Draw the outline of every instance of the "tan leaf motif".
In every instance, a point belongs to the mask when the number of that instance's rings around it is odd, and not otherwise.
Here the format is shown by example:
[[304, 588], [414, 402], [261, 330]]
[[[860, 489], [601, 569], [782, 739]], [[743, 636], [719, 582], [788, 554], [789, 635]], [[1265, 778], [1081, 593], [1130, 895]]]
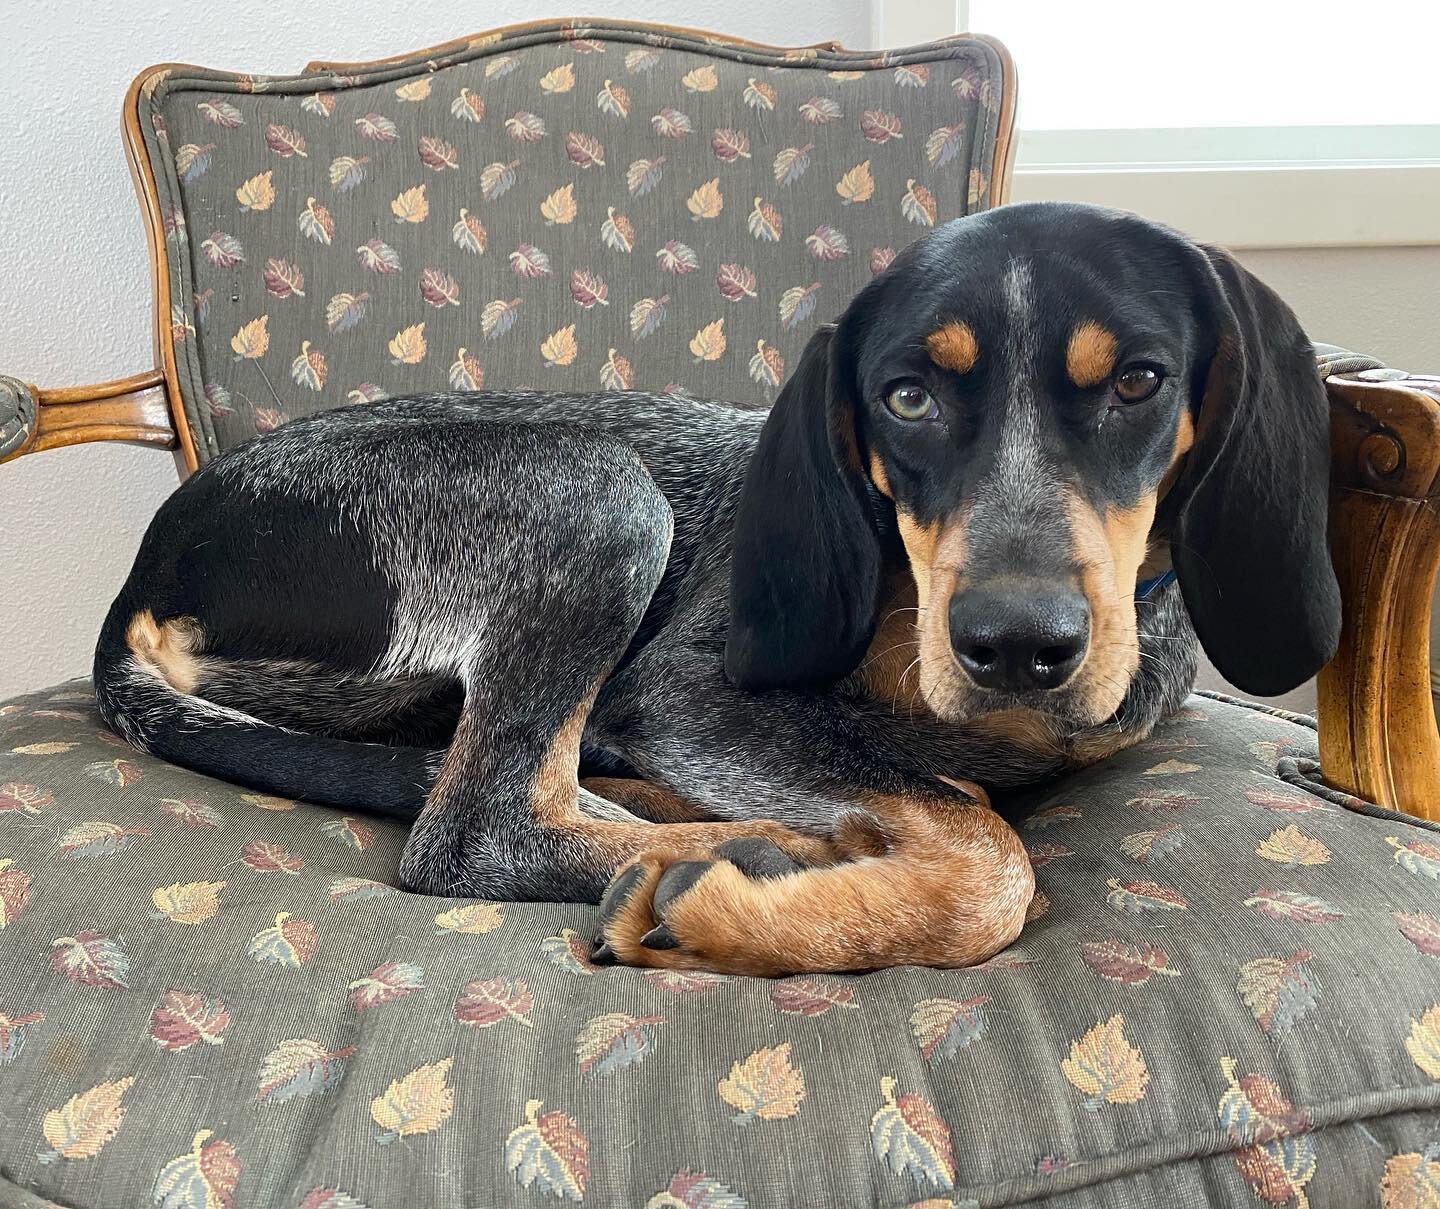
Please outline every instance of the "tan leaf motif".
[[574, 69], [572, 64], [566, 63], [552, 69], [541, 77], [539, 84], [542, 91], [552, 94], [562, 94], [567, 93], [574, 87], [575, 81]]
[[498, 904], [478, 902], [455, 907], [434, 916], [437, 933], [454, 933], [474, 935], [486, 934], [501, 926], [504, 921], [504, 915]]
[[263, 315], [241, 327], [230, 342], [236, 360], [245, 359], [258, 359], [264, 356], [269, 346], [268, 315]]
[[1395, 1155], [1386, 1162], [1379, 1188], [1382, 1209], [1440, 1209], [1440, 1146], [1430, 1145], [1422, 1152], [1409, 1152]]
[[721, 1099], [737, 1110], [732, 1120], [743, 1123], [755, 1118], [766, 1120], [784, 1119], [796, 1115], [806, 1092], [802, 1071], [790, 1064], [790, 1044], [786, 1042], [777, 1046], [756, 1050], [745, 1059], [734, 1063], [727, 1077], [717, 1084], [717, 1092]]
[[540, 345], [541, 354], [547, 366], [567, 366], [573, 363], [578, 351], [575, 335], [576, 325], [572, 323], [561, 328], [550, 334]]
[[42, 1134], [52, 1149], [38, 1153], [39, 1162], [48, 1163], [61, 1159], [78, 1160], [93, 1158], [118, 1132], [125, 1118], [124, 1094], [135, 1082], [132, 1076], [120, 1080], [103, 1082], [73, 1096], [60, 1108], [46, 1112], [42, 1120]]
[[1302, 833], [1295, 824], [1275, 831], [1257, 846], [1256, 853], [1262, 858], [1292, 867], [1326, 864], [1331, 858], [1331, 852], [1323, 843]]
[[424, 335], [425, 322], [406, 327], [389, 341], [388, 347], [393, 364], [418, 364], [426, 354], [426, 343]]
[[431, 92], [433, 81], [432, 76], [426, 75], [400, 85], [394, 90], [397, 97], [403, 101], [414, 103], [422, 101], [428, 98]]
[[405, 190], [390, 202], [390, 208], [397, 222], [416, 224], [424, 221], [429, 215], [429, 204], [426, 195], [426, 186], [422, 184]]
[[842, 204], [862, 203], [867, 201], [873, 196], [874, 182], [870, 167], [871, 160], [866, 160], [847, 171], [836, 184], [835, 190], [842, 200]]
[[681, 80], [682, 86], [689, 92], [701, 94], [713, 91], [718, 85], [718, 78], [716, 70], [711, 64], [705, 64], [686, 73]]
[[707, 325], [696, 333], [689, 343], [690, 351], [697, 361], [706, 362], [718, 360], [726, 350], [726, 339], [724, 331], [724, 319], [722, 318]]
[[213, 917], [218, 912], [220, 892], [228, 885], [224, 881], [208, 882], [178, 883], [156, 889], [151, 896], [157, 912], [176, 923], [196, 925]]
[[723, 208], [723, 199], [717, 177], [701, 185], [687, 197], [686, 205], [692, 216], [692, 220], [711, 219], [717, 217]]
[[1431, 1007], [1418, 1018], [1412, 1020], [1412, 1026], [1405, 1042], [1406, 1049], [1417, 1067], [1432, 1078], [1440, 1079], [1440, 1004]]
[[402, 1138], [431, 1132], [445, 1123], [453, 1113], [454, 1093], [446, 1081], [454, 1058], [447, 1057], [437, 1062], [420, 1066], [401, 1078], [391, 1082], [385, 1092], [373, 1099], [369, 1108], [372, 1118], [384, 1132], [375, 1139], [383, 1146]]
[[1107, 1021], [1098, 1024], [1082, 1037], [1072, 1043], [1068, 1057], [1062, 1060], [1061, 1069], [1066, 1080], [1088, 1097], [1084, 1107], [1097, 1112], [1102, 1104], [1136, 1103], [1145, 1096], [1149, 1080], [1149, 1072], [1142, 1056], [1125, 1038], [1123, 1016], [1117, 1013]]
[[574, 184], [567, 184], [550, 193], [541, 203], [540, 212], [548, 225], [565, 225], [573, 222], [577, 214], [577, 207], [573, 194]]
[[276, 197], [273, 185], [273, 172], [268, 170], [249, 178], [236, 189], [235, 196], [242, 208], [248, 211], [261, 212], [269, 209]]

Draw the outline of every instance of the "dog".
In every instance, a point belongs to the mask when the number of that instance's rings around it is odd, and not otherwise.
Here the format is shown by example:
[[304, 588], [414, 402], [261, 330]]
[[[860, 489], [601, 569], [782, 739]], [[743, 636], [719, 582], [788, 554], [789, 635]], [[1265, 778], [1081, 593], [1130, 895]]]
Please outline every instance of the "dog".
[[1250, 693], [1277, 694], [1310, 677], [1336, 649], [1341, 602], [1327, 550], [1328, 408], [1309, 342], [1290, 309], [1230, 257], [1130, 214], [1076, 205], [1019, 204], [948, 223], [913, 243], [813, 337], [770, 411], [664, 395], [501, 393], [420, 395], [305, 417], [222, 455], [185, 482], [158, 512], [98, 639], [94, 680], [104, 721], [136, 747], [198, 771], [276, 794], [411, 820], [400, 877], [420, 893], [602, 903], [595, 961], [758, 975], [982, 962], [1019, 935], [1035, 885], [1024, 847], [985, 794], [1095, 762], [1144, 738], [1193, 685], [1196, 637], [1222, 673]]

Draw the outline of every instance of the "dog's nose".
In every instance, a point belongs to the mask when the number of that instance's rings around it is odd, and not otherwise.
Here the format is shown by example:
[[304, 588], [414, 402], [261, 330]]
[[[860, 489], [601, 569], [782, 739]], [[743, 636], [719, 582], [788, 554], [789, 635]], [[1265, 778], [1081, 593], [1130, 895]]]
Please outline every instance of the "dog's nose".
[[1018, 692], [1055, 689], [1068, 680], [1084, 659], [1088, 644], [1089, 608], [1084, 594], [1034, 581], [1015, 580], [1005, 585], [981, 586], [955, 593], [949, 604], [950, 639], [957, 661], [980, 687]]

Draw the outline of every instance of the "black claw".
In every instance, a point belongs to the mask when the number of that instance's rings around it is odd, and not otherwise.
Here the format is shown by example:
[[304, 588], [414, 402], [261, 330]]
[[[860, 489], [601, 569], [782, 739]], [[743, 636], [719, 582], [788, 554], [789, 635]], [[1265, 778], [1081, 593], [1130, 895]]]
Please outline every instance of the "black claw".
[[654, 950], [666, 950], [678, 948], [680, 943], [664, 924], [660, 924], [641, 937], [639, 943], [644, 947]]
[[666, 870], [655, 887], [652, 898], [652, 908], [657, 915], [663, 915], [670, 904], [693, 887], [713, 866], [713, 862], [701, 860], [697, 861], [678, 861]]
[[612, 881], [603, 894], [599, 907], [602, 917], [607, 918], [621, 907], [642, 880], [644, 871], [640, 865], [632, 865]]
[[748, 877], [754, 879], [768, 879], [782, 877], [798, 871], [803, 868], [775, 844], [764, 837], [755, 836], [737, 838], [724, 842], [715, 849], [715, 855], [729, 861]]
[[593, 944], [589, 958], [592, 964], [599, 965], [612, 965], [618, 963], [616, 955], [609, 945], [603, 938], [599, 938]]

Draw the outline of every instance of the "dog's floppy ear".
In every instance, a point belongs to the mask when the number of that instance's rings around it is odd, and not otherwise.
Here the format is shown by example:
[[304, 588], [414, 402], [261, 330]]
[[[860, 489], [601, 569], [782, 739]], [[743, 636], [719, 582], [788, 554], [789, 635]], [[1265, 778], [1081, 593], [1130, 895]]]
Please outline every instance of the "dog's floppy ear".
[[825, 326], [809, 340], [798, 367], [781, 392], [764, 425], [744, 480], [735, 529], [731, 575], [730, 625], [725, 654], [726, 674], [735, 685], [746, 689], [828, 684], [852, 672], [873, 638], [881, 584], [882, 554], [856, 441], [853, 375], [839, 349], [841, 338], [833, 326]]
[[1270, 696], [1288, 691], [1315, 673], [1335, 653], [1342, 606], [1327, 544], [1329, 480], [1328, 402], [1311, 345], [1294, 314], [1275, 294], [1222, 250], [1203, 247], [1203, 274], [1214, 324], [1215, 348], [1207, 372], [1170, 550], [1186, 604], [1205, 651], [1223, 676], [1246, 692]]

